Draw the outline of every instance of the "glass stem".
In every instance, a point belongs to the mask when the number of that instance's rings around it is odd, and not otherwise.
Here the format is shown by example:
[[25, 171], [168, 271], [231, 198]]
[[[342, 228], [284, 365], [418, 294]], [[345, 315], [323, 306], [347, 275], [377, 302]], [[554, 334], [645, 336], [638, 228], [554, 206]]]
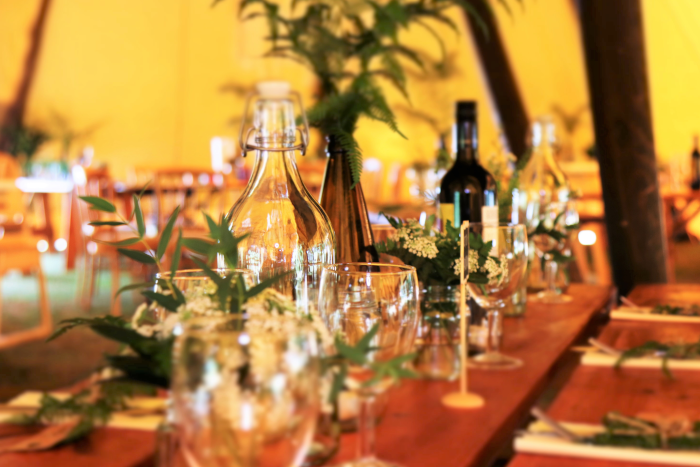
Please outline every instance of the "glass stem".
[[360, 394], [360, 403], [358, 419], [358, 450], [357, 454], [358, 460], [370, 460], [376, 458], [375, 451], [375, 422], [374, 405], [376, 397], [371, 394]]
[[551, 294], [556, 294], [558, 293], [556, 285], [556, 278], [558, 270], [558, 264], [552, 260], [548, 260], [545, 264], [545, 276], [547, 284], [548, 290]]
[[485, 348], [485, 354], [490, 355], [494, 355], [500, 353], [500, 330], [498, 325], [499, 319], [499, 313], [498, 309], [489, 309], [487, 312], [487, 336]]

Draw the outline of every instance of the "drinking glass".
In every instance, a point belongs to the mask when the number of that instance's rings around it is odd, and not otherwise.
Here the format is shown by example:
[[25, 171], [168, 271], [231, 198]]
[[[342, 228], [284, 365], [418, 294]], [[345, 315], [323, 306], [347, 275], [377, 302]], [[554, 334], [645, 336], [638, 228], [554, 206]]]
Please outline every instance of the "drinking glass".
[[564, 294], [557, 286], [557, 279], [559, 264], [555, 259], [562, 254], [562, 250], [566, 247], [566, 241], [570, 230], [578, 225], [579, 221], [578, 214], [572, 201], [554, 202], [541, 205], [537, 224], [530, 234], [533, 240], [537, 255], [543, 263], [544, 277], [547, 288], [541, 291], [532, 297], [532, 301], [541, 303], [552, 304], [568, 303], [573, 300], [571, 296]]
[[[481, 322], [481, 331], [477, 334], [484, 335], [485, 352], [469, 359], [469, 366], [485, 369], [509, 369], [521, 366], [523, 361], [500, 354], [500, 346], [502, 338], [502, 326], [503, 310], [507, 302], [512, 301], [520, 286], [522, 277], [527, 271], [527, 253], [528, 243], [525, 225], [469, 223], [469, 274], [468, 291], [478, 305], [486, 311]], [[470, 328], [470, 336], [475, 333]]]
[[190, 467], [289, 467], [301, 465], [312, 438], [318, 414], [319, 396], [319, 363], [316, 333], [304, 328], [288, 329], [283, 332], [249, 332], [245, 330], [245, 320], [240, 314], [215, 317], [195, 317], [185, 322], [174, 346], [172, 391], [180, 452]]
[[[375, 325], [379, 330], [370, 343], [373, 350], [367, 358], [371, 361], [385, 361], [411, 352], [418, 326], [420, 311], [418, 298], [419, 286], [415, 268], [410, 266], [376, 263], [342, 263], [324, 267], [321, 277], [319, 312], [332, 333], [339, 335], [350, 345], [356, 345]], [[377, 459], [375, 455], [374, 404], [376, 397], [389, 387], [384, 380], [373, 386], [363, 386], [361, 382], [370, 380], [374, 374], [367, 366], [351, 363], [349, 373], [352, 384], [360, 403], [358, 419], [358, 459], [342, 465], [345, 467], [389, 467], [395, 464]]]

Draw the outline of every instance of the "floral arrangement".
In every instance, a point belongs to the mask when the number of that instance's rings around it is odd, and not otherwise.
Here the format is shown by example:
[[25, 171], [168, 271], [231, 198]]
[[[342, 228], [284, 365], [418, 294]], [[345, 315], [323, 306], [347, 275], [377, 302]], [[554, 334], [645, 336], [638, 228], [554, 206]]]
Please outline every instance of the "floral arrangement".
[[[434, 228], [435, 215], [429, 216], [424, 227], [415, 219], [405, 221], [384, 215], [396, 230], [395, 234], [385, 242], [376, 243], [377, 251], [396, 257], [404, 263], [415, 267], [420, 281], [426, 286], [434, 284], [447, 285], [459, 284], [461, 263], [460, 256], [460, 231], [447, 220], [445, 232], [441, 232]], [[469, 275], [468, 282], [476, 284], [486, 284], [501, 280], [507, 270], [507, 263], [504, 257], [497, 258], [490, 255], [493, 245], [493, 241], [485, 242], [478, 233], [469, 232]]]
[[[374, 362], [368, 357], [374, 350], [369, 344], [378, 330], [376, 326], [354, 346], [346, 345], [341, 336], [332, 336], [315, 311], [300, 311], [292, 301], [270, 287], [286, 274], [275, 276], [249, 287], [240, 273], [232, 272], [224, 276], [207, 265], [215, 257], [222, 257], [229, 268], [237, 266], [238, 244], [244, 237], [235, 237], [228, 227], [229, 219], [223, 215], [218, 223], [205, 214], [209, 229], [209, 240], [182, 238], [182, 231], [178, 233], [171, 263], [170, 274], [166, 274], [161, 262], [172, 236], [179, 209], [175, 209], [162, 233], [156, 251], [145, 248], [146, 252], [123, 248], [144, 241], [145, 230], [139, 195], [135, 196], [133, 218], [127, 219], [118, 214], [115, 206], [106, 200], [94, 197], [81, 197], [93, 209], [113, 214], [116, 220], [92, 222], [96, 226], [129, 226], [135, 237], [109, 244], [116, 247], [121, 254], [137, 262], [156, 266], [161, 273], [156, 290], [154, 282], [132, 284], [122, 287], [117, 294], [137, 288], [149, 302], [139, 306], [130, 320], [123, 317], [109, 316], [63, 320], [49, 341], [76, 327], [85, 325], [95, 332], [122, 345], [123, 350], [115, 355], [107, 355], [100, 380], [89, 389], [65, 400], [60, 400], [44, 394], [40, 408], [35, 414], [24, 419], [25, 423], [52, 423], [70, 420], [74, 426], [63, 441], [71, 441], [85, 435], [96, 425], [106, 423], [113, 412], [127, 408], [127, 398], [138, 393], [170, 388], [172, 350], [178, 324], [194, 316], [217, 316], [237, 313], [246, 318], [245, 330], [252, 335], [269, 335], [287, 332], [303, 324], [312, 326], [328, 356], [323, 359], [329, 388], [319, 388], [327, 395], [326, 404], [336, 401], [339, 393], [346, 385], [349, 363], [366, 365], [376, 377], [361, 384], [368, 387], [383, 378], [413, 377], [413, 373], [403, 368], [403, 364], [414, 357], [409, 355], [382, 362]], [[207, 257], [209, 261], [192, 258], [210, 280], [183, 293], [172, 279], [177, 271], [183, 246]]]

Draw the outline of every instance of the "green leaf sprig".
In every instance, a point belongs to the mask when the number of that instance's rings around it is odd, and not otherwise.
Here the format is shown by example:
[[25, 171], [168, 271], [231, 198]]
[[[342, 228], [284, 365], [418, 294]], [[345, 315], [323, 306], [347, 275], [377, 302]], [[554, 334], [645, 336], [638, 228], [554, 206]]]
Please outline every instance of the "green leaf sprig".
[[681, 316], [700, 316], [700, 306], [696, 305], [693, 305], [689, 307], [674, 306], [668, 305], [657, 305], [652, 308], [651, 313], [654, 314], [664, 315]]
[[375, 361], [370, 356], [379, 349], [371, 346], [372, 341], [379, 330], [379, 325], [375, 325], [354, 345], [350, 345], [344, 342], [340, 337], [336, 337], [335, 344], [337, 354], [326, 358], [324, 364], [327, 369], [335, 367], [334, 377], [329, 398], [330, 402], [337, 401], [338, 396], [345, 386], [350, 365], [361, 366], [370, 370], [373, 374], [372, 378], [362, 383], [361, 387], [365, 389], [370, 388], [387, 378], [395, 382], [405, 378], [416, 378], [417, 374], [403, 367], [406, 363], [411, 361], [416, 357], [413, 353], [395, 357], [386, 361]]
[[[607, 413], [603, 418], [604, 432], [595, 435], [584, 439], [583, 442], [594, 445], [603, 446], [631, 447], [645, 449], [684, 450], [700, 450], [700, 420], [691, 424], [684, 420], [674, 424], [676, 427], [670, 429], [655, 421], [643, 418], [626, 416], [617, 412], [613, 411]], [[681, 425], [688, 425], [686, 428], [677, 429]]]
[[[548, 236], [555, 240], [558, 243], [565, 241], [568, 235], [568, 232], [577, 230], [579, 227], [579, 223], [573, 224], [568, 224], [564, 225], [564, 231], [557, 229], [565, 212], [560, 212], [556, 217], [550, 229], [546, 225], [545, 220], [540, 220], [535, 229], [528, 233], [528, 237], [532, 238], [537, 235], [543, 235]], [[544, 270], [545, 257], [548, 256], [553, 261], [558, 264], [564, 264], [575, 260], [575, 256], [565, 254], [559, 251], [556, 247], [546, 252], [545, 251], [542, 260], [542, 269]]]
[[692, 343], [665, 344], [657, 341], [649, 341], [639, 346], [633, 347], [623, 352], [615, 363], [615, 368], [618, 369], [623, 365], [625, 361], [633, 358], [654, 357], [660, 357], [662, 364], [662, 372], [670, 379], [675, 379], [668, 366], [669, 360], [681, 360], [700, 359], [700, 341]]

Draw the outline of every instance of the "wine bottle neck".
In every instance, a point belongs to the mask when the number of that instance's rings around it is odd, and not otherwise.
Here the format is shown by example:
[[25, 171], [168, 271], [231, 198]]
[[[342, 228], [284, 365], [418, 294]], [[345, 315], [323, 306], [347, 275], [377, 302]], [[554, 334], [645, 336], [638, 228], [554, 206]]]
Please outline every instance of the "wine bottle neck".
[[456, 149], [456, 160], [463, 163], [473, 164], [478, 162], [478, 134], [476, 121], [470, 120], [458, 120], [454, 128], [455, 133], [453, 139], [455, 141]]

